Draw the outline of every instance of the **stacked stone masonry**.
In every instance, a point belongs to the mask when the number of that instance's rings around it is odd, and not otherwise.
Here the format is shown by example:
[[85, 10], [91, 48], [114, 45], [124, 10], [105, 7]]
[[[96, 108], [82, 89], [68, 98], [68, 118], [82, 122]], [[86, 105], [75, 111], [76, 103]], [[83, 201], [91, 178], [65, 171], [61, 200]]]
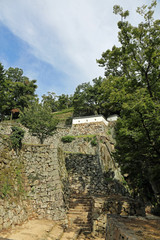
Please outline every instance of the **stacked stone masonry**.
[[124, 224], [117, 220], [120, 220], [115, 216], [108, 216], [107, 229], [106, 234], [106, 238], [104, 239], [109, 240], [123, 240], [121, 239], [126, 240], [140, 240], [140, 238], [137, 238], [134, 231], [127, 229]]
[[[11, 157], [18, 157], [20, 162], [23, 162], [25, 169], [24, 173], [26, 178], [26, 183], [27, 195], [26, 199], [13, 203], [11, 203], [1, 200], [0, 204], [0, 229], [4, 229], [24, 221], [33, 214], [39, 218], [44, 218], [56, 220], [62, 220], [67, 226], [68, 222], [67, 213], [69, 213], [70, 203], [74, 196], [77, 200], [80, 195], [90, 199], [92, 207], [89, 212], [91, 227], [94, 235], [100, 237], [104, 237], [107, 227], [106, 240], [133, 239], [124, 234], [124, 228], [118, 227], [117, 239], [112, 233], [116, 230], [115, 222], [106, 214], [116, 214], [125, 216], [134, 215], [144, 215], [144, 208], [137, 202], [133, 202], [129, 197], [123, 197], [128, 194], [120, 182], [122, 178], [120, 170], [112, 158], [111, 153], [114, 148], [113, 142], [108, 137], [106, 133], [107, 129], [106, 125], [102, 123], [91, 123], [89, 124], [83, 124], [73, 125], [72, 128], [59, 128], [53, 136], [45, 140], [44, 145], [39, 145], [39, 141], [35, 136], [31, 136], [26, 128], [25, 136], [23, 143], [23, 147], [18, 156], [12, 149], [9, 153]], [[97, 146], [92, 146], [90, 141], [86, 141], [86, 135], [91, 135], [93, 134], [97, 135]], [[11, 133], [11, 126], [4, 125], [0, 125], [0, 133], [8, 135]], [[61, 136], [74, 135], [76, 139], [70, 143], [62, 143]], [[0, 138], [0, 149], [1, 153], [7, 144], [4, 139]], [[3, 163], [0, 158], [0, 167], [9, 162]]]
[[29, 201], [25, 201], [13, 202], [4, 200], [0, 200], [0, 230], [15, 226], [15, 225], [23, 223], [26, 220], [32, 215], [33, 215], [31, 205]]
[[21, 158], [22, 158], [25, 164], [26, 174], [28, 180], [28, 184], [30, 187], [29, 194], [28, 192], [29, 197], [32, 201], [34, 211], [38, 214], [39, 218], [44, 218], [56, 220], [61, 220], [66, 218], [65, 207], [63, 197], [64, 193], [63, 192], [63, 188], [60, 176], [60, 169], [59, 165], [57, 148], [52, 148], [52, 146], [28, 146], [24, 147]]
[[101, 122], [97, 123], [79, 124], [72, 125], [71, 131], [70, 131], [72, 135], [82, 135], [93, 134], [102, 135], [106, 135], [106, 131], [107, 127], [103, 122]]
[[100, 196], [102, 197], [93, 197], [92, 215], [93, 227], [93, 232], [95, 236], [97, 236], [101, 237], [105, 235], [108, 220], [107, 216], [111, 214], [125, 216], [144, 216], [145, 214], [144, 207], [140, 201], [136, 201], [131, 198], [119, 195], [111, 195], [107, 197]]

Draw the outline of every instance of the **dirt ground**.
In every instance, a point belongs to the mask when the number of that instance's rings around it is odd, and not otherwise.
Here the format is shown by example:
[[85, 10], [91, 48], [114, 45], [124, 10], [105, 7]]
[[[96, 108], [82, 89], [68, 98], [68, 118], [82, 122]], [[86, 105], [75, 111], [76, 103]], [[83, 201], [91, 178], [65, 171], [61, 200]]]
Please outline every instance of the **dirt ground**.
[[[61, 223], [59, 222], [48, 220], [43, 220], [33, 219], [26, 222], [20, 226], [17, 226], [11, 229], [2, 231], [0, 234], [0, 240], [44, 240], [59, 239], [63, 234], [63, 227]], [[125, 224], [126, 228], [130, 229], [134, 231], [137, 237], [137, 239], [148, 240], [160, 240], [160, 218], [156, 217], [153, 219], [147, 219], [139, 217], [135, 218], [124, 218], [118, 219]], [[82, 233], [78, 239], [82, 240], [87, 239], [93, 239], [91, 238], [85, 238]], [[65, 235], [63, 239], [68, 239]], [[71, 233], [68, 234], [72, 234], [72, 231]]]
[[[47, 220], [38, 220], [34, 219], [25, 223], [20, 226], [16, 226], [16, 227], [7, 231], [2, 231], [0, 234], [0, 240], [4, 238], [5, 239], [22, 240], [46, 240], [47, 238], [48, 233], [55, 227], [57, 226], [57, 223], [53, 221]], [[61, 227], [59, 228], [60, 229], [56, 228], [56, 235], [58, 230], [61, 234], [62, 231], [62, 228]]]
[[143, 218], [139, 217], [135, 218], [122, 218], [121, 220], [125, 225], [127, 228], [134, 231], [136, 236], [137, 236], [137, 239], [148, 240], [160, 240], [160, 217], [148, 216], [147, 218]]

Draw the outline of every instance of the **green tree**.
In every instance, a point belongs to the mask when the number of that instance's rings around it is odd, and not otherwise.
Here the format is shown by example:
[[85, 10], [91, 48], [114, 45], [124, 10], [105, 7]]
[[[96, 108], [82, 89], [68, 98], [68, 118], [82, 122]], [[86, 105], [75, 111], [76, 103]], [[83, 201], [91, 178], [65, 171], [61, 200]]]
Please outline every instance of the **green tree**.
[[42, 104], [51, 108], [52, 112], [56, 112], [58, 110], [57, 97], [55, 93], [53, 92], [48, 92], [46, 96], [45, 94], [43, 95], [42, 96]]
[[118, 119], [116, 129], [116, 147], [115, 158], [121, 166], [122, 172], [123, 174], [127, 174], [129, 183], [133, 190], [134, 195], [141, 195], [144, 199], [148, 199], [153, 202], [156, 201], [156, 197], [158, 197], [160, 190], [160, 179], [159, 175], [160, 163], [160, 126], [160, 104], [156, 104], [150, 97], [146, 89], [138, 89], [135, 93], [128, 96], [128, 100], [123, 105], [123, 114], [121, 114], [121, 118]]
[[103, 81], [104, 80], [100, 77], [97, 79], [93, 79], [93, 85], [92, 85], [89, 83], [84, 83], [80, 85], [77, 87], [73, 96], [74, 115], [78, 116], [82, 116], [98, 114], [102, 113], [103, 111], [101, 107], [100, 97], [101, 93], [100, 88]]
[[30, 80], [25, 76], [23, 76], [23, 70], [18, 68], [9, 68], [8, 70], [4, 70], [4, 69], [1, 63], [0, 66], [0, 120], [2, 120], [6, 117], [9, 117], [13, 108], [17, 108], [21, 110], [22, 110], [29, 105], [29, 103], [35, 100], [37, 95], [35, 93], [36, 87], [37, 89], [36, 80]]
[[[138, 8], [136, 11], [144, 17], [144, 22], [142, 22], [136, 27], [132, 26], [129, 22], [122, 19], [118, 24], [119, 30], [119, 41], [121, 45], [120, 47], [113, 46], [112, 50], [108, 50], [102, 54], [102, 58], [97, 61], [101, 67], [105, 67], [105, 75], [108, 79], [108, 76], [125, 77], [131, 82], [132, 91], [139, 87], [146, 87], [151, 97], [158, 99], [159, 98], [160, 82], [159, 84], [160, 70], [160, 46], [160, 38], [159, 34], [160, 30], [160, 20], [155, 20], [154, 22], [153, 15], [154, 11], [151, 9], [156, 6], [156, 1], [153, 1], [150, 7], [149, 5], [147, 12], [147, 6], [143, 6], [142, 8]], [[114, 11], [117, 15], [118, 13], [122, 16], [126, 14], [119, 6], [115, 6]], [[127, 15], [129, 14], [127, 11]]]
[[55, 130], [58, 123], [58, 120], [54, 118], [53, 117], [51, 108], [47, 106], [40, 104], [37, 102], [33, 102], [29, 107], [24, 109], [23, 113], [20, 114], [20, 120], [23, 125], [28, 128], [29, 128], [29, 132], [33, 135], [36, 135], [39, 139], [41, 144], [43, 144], [44, 140], [49, 136], [51, 136], [53, 135], [53, 131]]
[[67, 95], [69, 94], [65, 95], [67, 94], [63, 94], [59, 96], [58, 95], [57, 106], [58, 104], [58, 109], [59, 111], [65, 109], [70, 108], [68, 107], [72, 107], [72, 96]]
[[0, 117], [1, 121], [4, 117], [7, 103], [7, 101], [6, 101], [8, 97], [7, 92], [7, 85], [8, 85], [5, 79], [5, 71], [3, 66], [0, 62]]
[[119, 47], [113, 46], [112, 50], [108, 50], [102, 54], [102, 58], [97, 61], [101, 67], [105, 67], [105, 74], [106, 78], [103, 82], [101, 88], [101, 96], [102, 106], [110, 112], [117, 112], [121, 118], [117, 121], [116, 132], [116, 139], [115, 158], [120, 165], [123, 173], [128, 174], [128, 181], [133, 190], [134, 194], [139, 195], [143, 198], [159, 202], [158, 197], [160, 194], [160, 178], [158, 173], [160, 168], [160, 120], [160, 64], [160, 20], [154, 20], [153, 16], [156, 5], [156, 1], [153, 1], [149, 7], [145, 5], [137, 9], [137, 13], [143, 16], [144, 20], [137, 26], [132, 26], [125, 18], [130, 14], [118, 6], [114, 6], [114, 13], [120, 15], [121, 19], [118, 23], [119, 32], [118, 36], [120, 45]]
[[29, 80], [29, 78], [25, 76], [23, 76], [23, 70], [18, 68], [12, 68], [10, 67], [6, 72], [5, 77], [7, 80], [9, 84], [10, 102], [10, 109], [14, 108], [18, 108], [22, 110], [29, 105], [29, 103], [33, 101], [37, 96], [35, 93], [36, 87], [37, 89], [36, 80]]

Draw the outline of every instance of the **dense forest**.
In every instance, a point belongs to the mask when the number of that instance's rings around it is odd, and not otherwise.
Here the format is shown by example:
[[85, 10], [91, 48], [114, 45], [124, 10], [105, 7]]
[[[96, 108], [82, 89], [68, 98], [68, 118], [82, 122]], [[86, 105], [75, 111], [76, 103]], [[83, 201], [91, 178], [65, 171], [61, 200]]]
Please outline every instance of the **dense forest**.
[[[116, 143], [114, 157], [121, 167], [123, 173], [135, 196], [140, 196], [144, 201], [149, 201], [155, 204], [160, 204], [160, 105], [160, 21], [153, 18], [156, 1], [153, 1], [150, 6], [144, 6], [136, 10], [145, 19], [136, 26], [131, 25], [127, 20], [129, 13], [118, 6], [114, 6], [114, 13], [120, 15], [120, 21], [118, 22], [119, 34], [118, 32], [119, 47], [115, 46], [102, 53], [102, 58], [96, 61], [100, 67], [104, 67], [104, 77], [100, 77], [93, 79], [92, 83], [84, 83], [77, 86], [73, 95], [69, 96], [64, 94], [58, 96], [53, 91], [43, 95], [41, 103], [39, 103], [37, 95], [34, 93], [37, 87], [36, 80], [31, 80], [23, 75], [23, 71], [18, 68], [10, 68], [6, 71], [1, 63], [0, 65], [0, 121], [10, 119], [12, 112], [12, 117], [15, 117], [15, 113], [20, 113], [20, 121], [25, 125], [33, 130], [38, 132], [45, 126], [45, 122], [50, 122], [48, 131], [40, 136], [42, 144], [44, 138], [56, 127], [57, 121], [52, 119], [52, 113], [72, 107], [74, 116], [81, 116], [98, 114], [102, 114], [106, 117], [116, 113], [119, 117], [115, 128], [116, 134]], [[42, 121], [36, 122], [35, 119], [43, 118]]]

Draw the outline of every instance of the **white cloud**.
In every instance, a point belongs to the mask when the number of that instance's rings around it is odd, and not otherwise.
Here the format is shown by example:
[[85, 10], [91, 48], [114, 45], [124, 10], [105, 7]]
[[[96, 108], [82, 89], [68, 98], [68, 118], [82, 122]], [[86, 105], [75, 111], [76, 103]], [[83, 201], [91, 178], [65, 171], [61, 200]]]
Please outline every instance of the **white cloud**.
[[149, 3], [145, 0], [140, 1], [138, 0], [91, 0], [50, 0], [0, 0], [0, 20], [17, 36], [24, 40], [30, 45], [32, 54], [34, 54], [37, 58], [47, 62], [59, 70], [67, 74], [73, 82], [74, 79], [76, 85], [81, 82], [85, 82], [91, 80], [96, 77], [103, 74], [103, 70], [96, 65], [96, 59], [100, 57], [102, 52], [116, 44], [117, 44], [117, 22], [120, 17], [113, 15], [113, 5], [117, 4], [121, 5], [126, 9], [132, 10], [130, 18], [131, 22], [136, 22], [140, 19], [135, 14], [135, 8], [140, 5]]

